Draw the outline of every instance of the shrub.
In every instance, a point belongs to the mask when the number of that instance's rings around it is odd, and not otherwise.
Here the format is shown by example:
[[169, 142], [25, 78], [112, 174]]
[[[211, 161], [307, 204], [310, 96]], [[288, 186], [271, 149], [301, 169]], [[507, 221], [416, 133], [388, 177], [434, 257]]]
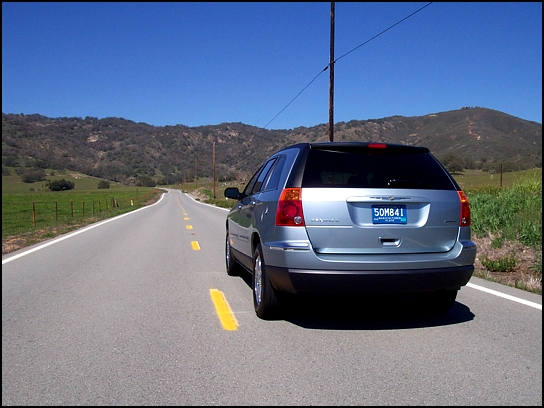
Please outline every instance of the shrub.
[[146, 187], [154, 187], [156, 184], [154, 180], [151, 177], [143, 175], [144, 176], [140, 176], [138, 181], [136, 185]]
[[453, 153], [448, 153], [439, 159], [440, 161], [449, 172], [452, 173], [462, 172], [466, 166], [462, 157]]
[[483, 266], [488, 270], [492, 272], [508, 272], [512, 271], [515, 267], [517, 263], [517, 258], [508, 256], [506, 257], [500, 258], [496, 260], [492, 260], [487, 257], [484, 257], [480, 260]]
[[28, 183], [39, 182], [45, 180], [46, 174], [44, 170], [42, 169], [30, 169], [32, 170], [27, 170], [21, 173], [21, 179], [24, 183]]
[[60, 179], [62, 180], [56, 180], [52, 181], [48, 180], [45, 185], [52, 191], [62, 191], [74, 189], [75, 185], [74, 183], [70, 181], [66, 181], [65, 179]]
[[506, 189], [491, 187], [482, 188], [468, 193], [471, 208], [472, 230], [475, 235], [481, 237], [489, 233], [500, 237], [494, 245], [500, 246], [503, 240], [514, 241], [519, 240], [522, 244], [536, 248], [541, 248], [542, 240], [542, 180], [523, 180]]
[[98, 189], [109, 189], [110, 187], [110, 182], [106, 180], [100, 180], [98, 184]]

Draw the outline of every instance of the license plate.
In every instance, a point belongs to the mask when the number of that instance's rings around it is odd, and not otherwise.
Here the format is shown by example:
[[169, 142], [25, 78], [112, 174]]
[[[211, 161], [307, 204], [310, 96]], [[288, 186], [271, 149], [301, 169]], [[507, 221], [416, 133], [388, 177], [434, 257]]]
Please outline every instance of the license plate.
[[407, 224], [407, 214], [405, 205], [372, 205], [372, 220], [373, 224]]

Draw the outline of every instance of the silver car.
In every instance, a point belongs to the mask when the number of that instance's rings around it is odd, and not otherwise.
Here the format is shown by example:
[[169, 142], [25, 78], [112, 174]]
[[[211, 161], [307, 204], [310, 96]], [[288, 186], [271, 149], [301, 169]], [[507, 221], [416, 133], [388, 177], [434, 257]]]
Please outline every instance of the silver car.
[[471, 238], [469, 201], [455, 180], [427, 148], [383, 143], [327, 142], [295, 144], [279, 151], [269, 157], [253, 176], [242, 192], [235, 188], [226, 188], [224, 195], [237, 201], [227, 215], [225, 255], [227, 273], [232, 276], [242, 271], [241, 266], [252, 274], [254, 307], [258, 317], [265, 319], [277, 317], [283, 293], [296, 294], [351, 295], [411, 294], [432, 300], [432, 307], [441, 311], [447, 311], [455, 301], [458, 290], [468, 282], [473, 273], [476, 247]]

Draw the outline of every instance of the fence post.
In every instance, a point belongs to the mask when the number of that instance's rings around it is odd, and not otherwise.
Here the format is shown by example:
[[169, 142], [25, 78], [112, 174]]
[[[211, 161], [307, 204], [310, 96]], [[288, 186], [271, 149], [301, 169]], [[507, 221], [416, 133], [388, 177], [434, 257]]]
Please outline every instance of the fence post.
[[73, 219], [74, 215], [73, 204], [73, 200], [71, 200], [71, 216]]
[[56, 220], [58, 223], [58, 202], [55, 203], [55, 208]]
[[84, 199], [82, 202], [82, 216], [84, 217], [85, 212]]
[[32, 220], [34, 228], [36, 228], [36, 219], [35, 208], [35, 204], [33, 201], [32, 206]]

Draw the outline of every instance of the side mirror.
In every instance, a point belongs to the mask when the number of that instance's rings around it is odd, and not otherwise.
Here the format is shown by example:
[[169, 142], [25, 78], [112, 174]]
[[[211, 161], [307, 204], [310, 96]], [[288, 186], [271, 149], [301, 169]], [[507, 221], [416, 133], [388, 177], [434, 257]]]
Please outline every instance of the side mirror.
[[224, 190], [224, 195], [225, 197], [237, 200], [240, 200], [242, 195], [239, 191], [237, 187], [229, 187]]

